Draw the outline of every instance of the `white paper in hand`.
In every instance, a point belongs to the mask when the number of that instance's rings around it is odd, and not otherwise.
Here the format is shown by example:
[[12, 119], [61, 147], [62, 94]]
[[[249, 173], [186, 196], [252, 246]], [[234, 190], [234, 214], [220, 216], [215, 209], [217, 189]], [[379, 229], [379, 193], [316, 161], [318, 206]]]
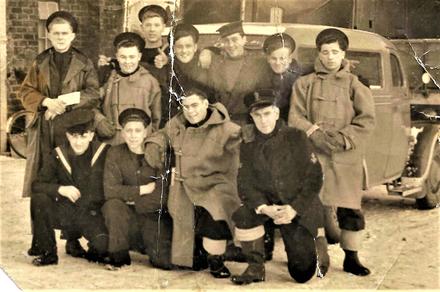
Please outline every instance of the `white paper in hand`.
[[76, 91], [71, 93], [60, 95], [59, 94], [58, 99], [62, 101], [66, 104], [66, 106], [77, 104], [79, 104], [80, 100], [80, 92], [78, 91]]

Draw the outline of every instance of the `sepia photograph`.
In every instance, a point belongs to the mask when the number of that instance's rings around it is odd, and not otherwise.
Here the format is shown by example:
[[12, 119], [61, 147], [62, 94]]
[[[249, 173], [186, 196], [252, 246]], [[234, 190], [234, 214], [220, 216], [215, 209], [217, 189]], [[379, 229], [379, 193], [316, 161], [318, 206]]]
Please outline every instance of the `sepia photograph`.
[[440, 22], [440, 0], [1, 0], [0, 5], [0, 280], [1, 291], [181, 291], [404, 290], [440, 290]]

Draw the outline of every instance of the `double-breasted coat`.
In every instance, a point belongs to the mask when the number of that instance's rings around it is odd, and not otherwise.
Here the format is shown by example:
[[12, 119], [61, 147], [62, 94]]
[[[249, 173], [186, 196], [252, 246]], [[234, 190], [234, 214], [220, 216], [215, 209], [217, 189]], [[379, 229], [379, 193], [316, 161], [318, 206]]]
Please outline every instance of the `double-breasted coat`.
[[194, 206], [200, 206], [207, 210], [214, 220], [225, 220], [233, 232], [232, 214], [239, 206], [240, 202], [237, 192], [236, 180], [239, 162], [240, 127], [234, 123], [230, 121], [227, 111], [219, 102], [208, 107], [212, 114], [204, 124], [197, 128], [185, 126], [186, 122], [182, 111], [168, 122], [166, 126], [154, 137], [164, 141], [169, 141], [175, 156], [175, 166], [172, 177], [168, 201], [168, 208], [173, 220], [172, 264], [192, 267], [192, 263], [194, 240], [194, 217], [193, 210]]
[[349, 64], [348, 60], [343, 60], [343, 66], [337, 73], [329, 73], [317, 57], [315, 64], [315, 72], [300, 78], [296, 81], [292, 95], [288, 124], [305, 132], [315, 125], [319, 126], [324, 131], [335, 131], [341, 133], [348, 141], [350, 145], [349, 149], [328, 155], [317, 152], [324, 171], [324, 184], [321, 194], [321, 199], [324, 205], [356, 209], [361, 209], [361, 204], [363, 181], [363, 162], [365, 148], [368, 136], [372, 133], [375, 125], [375, 118], [374, 101], [370, 89], [361, 83], [355, 75], [349, 72]]
[[312, 151], [312, 147], [304, 132], [287, 126], [283, 120], [279, 120], [273, 132], [268, 135], [261, 135], [253, 124], [245, 125], [242, 130], [243, 141], [240, 148], [240, 167], [238, 177], [238, 191], [243, 204], [250, 209], [255, 209], [264, 204], [270, 205], [275, 204], [282, 205], [289, 204], [297, 213], [296, 217], [299, 223], [308, 229], [312, 235], [316, 236], [317, 228], [323, 226], [323, 208], [319, 195], [323, 182], [323, 175], [320, 164]]
[[[52, 47], [37, 56], [20, 88], [19, 97], [25, 109], [34, 113], [34, 119], [27, 129], [28, 137], [28, 144], [26, 154], [27, 160], [26, 164], [25, 179], [23, 189], [23, 196], [30, 196], [31, 190], [31, 184], [35, 177], [40, 166], [41, 150], [42, 139], [49, 139], [49, 137], [41, 137], [41, 129], [44, 117], [45, 108], [40, 105], [45, 98], [57, 98], [57, 93], [51, 91], [51, 83], [54, 75], [59, 73], [53, 60], [54, 50]], [[78, 50], [71, 47], [71, 61], [61, 87], [61, 94], [72, 93], [70, 92], [80, 91], [80, 103], [73, 107], [83, 107], [96, 108], [99, 102], [99, 84], [97, 74], [91, 60]]]

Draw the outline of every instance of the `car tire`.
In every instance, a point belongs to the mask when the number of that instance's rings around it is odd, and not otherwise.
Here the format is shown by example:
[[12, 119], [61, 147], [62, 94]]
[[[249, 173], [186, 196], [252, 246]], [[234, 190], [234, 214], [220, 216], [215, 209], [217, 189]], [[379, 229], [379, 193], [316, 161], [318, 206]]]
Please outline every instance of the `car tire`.
[[341, 231], [338, 224], [337, 217], [336, 213], [337, 207], [328, 206], [324, 206], [324, 222], [325, 232], [328, 243], [329, 244], [334, 244], [339, 243]]
[[436, 207], [440, 206], [440, 142], [439, 140], [436, 146], [435, 146], [433, 158], [431, 162], [429, 174], [427, 178], [424, 183], [423, 193], [424, 195], [423, 197], [416, 200], [417, 208], [423, 210], [432, 209]]

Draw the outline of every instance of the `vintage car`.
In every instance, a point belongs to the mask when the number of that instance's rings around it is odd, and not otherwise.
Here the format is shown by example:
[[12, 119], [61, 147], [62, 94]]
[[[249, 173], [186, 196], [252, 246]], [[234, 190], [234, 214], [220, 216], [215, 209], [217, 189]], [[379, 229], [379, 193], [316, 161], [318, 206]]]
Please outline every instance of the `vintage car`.
[[[339, 28], [347, 34], [350, 40], [350, 45], [346, 56], [351, 61], [353, 68], [352, 72], [367, 82], [374, 97], [377, 121], [375, 130], [369, 141], [364, 164], [364, 186], [366, 190], [372, 187], [385, 184], [390, 194], [397, 194], [402, 196], [416, 198], [417, 206], [422, 209], [437, 207], [440, 201], [440, 140], [439, 136], [440, 120], [440, 102], [423, 105], [413, 104], [413, 99], [399, 53], [394, 44], [387, 39], [377, 34], [358, 30]], [[295, 39], [297, 46], [293, 57], [298, 61], [302, 68], [311, 68], [317, 53], [315, 46], [315, 39], [318, 33], [329, 26], [298, 24], [284, 24], [276, 25], [260, 23], [244, 23], [243, 25], [247, 40], [246, 48], [257, 54], [262, 54], [262, 43], [267, 36], [279, 32], [287, 33]], [[195, 25], [201, 34], [199, 48], [214, 45], [220, 46], [219, 36], [216, 31], [222, 24]]]

